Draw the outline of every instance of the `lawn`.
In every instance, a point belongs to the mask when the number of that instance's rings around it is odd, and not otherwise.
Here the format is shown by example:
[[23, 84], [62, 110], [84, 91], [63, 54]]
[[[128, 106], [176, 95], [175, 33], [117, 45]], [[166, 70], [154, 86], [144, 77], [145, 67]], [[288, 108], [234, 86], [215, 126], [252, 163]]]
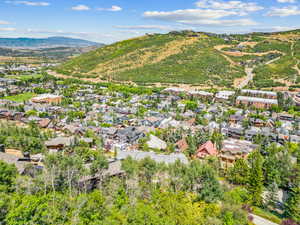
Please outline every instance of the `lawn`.
[[5, 77], [7, 78], [16, 79], [23, 81], [29, 81], [36, 78], [40, 78], [44, 75], [38, 74], [32, 74], [28, 75], [24, 75], [12, 76], [10, 75]]
[[35, 93], [27, 92], [28, 93], [24, 93], [12, 96], [3, 97], [2, 99], [4, 99], [17, 102], [22, 102], [27, 101], [36, 96], [36, 94]]
[[257, 207], [253, 207], [253, 214], [254, 214], [263, 218], [271, 221], [278, 224], [281, 224], [282, 220], [276, 215], [270, 212]]

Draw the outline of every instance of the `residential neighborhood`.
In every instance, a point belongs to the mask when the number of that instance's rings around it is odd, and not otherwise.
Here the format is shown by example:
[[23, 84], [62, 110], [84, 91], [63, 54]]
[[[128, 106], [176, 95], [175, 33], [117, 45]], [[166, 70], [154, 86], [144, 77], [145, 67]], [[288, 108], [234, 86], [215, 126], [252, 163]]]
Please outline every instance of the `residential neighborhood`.
[[[121, 86], [111, 86], [83, 83], [73, 83], [46, 76], [43, 82], [29, 81], [25, 82], [17, 79], [2, 78], [0, 86], [3, 90], [2, 97], [0, 101], [0, 128], [5, 130], [25, 129], [40, 130], [35, 145], [38, 149], [31, 144], [18, 144], [11, 141], [7, 138], [2, 139], [0, 159], [7, 163], [15, 165], [20, 175], [32, 174], [32, 168], [36, 171], [43, 171], [45, 167], [45, 160], [49, 155], [70, 154], [80, 154], [82, 158], [88, 152], [101, 152], [108, 160], [108, 166], [104, 171], [105, 176], [114, 177], [126, 174], [121, 164], [129, 158], [138, 161], [150, 159], [159, 164], [172, 165], [178, 162], [188, 166], [194, 161], [205, 161], [216, 158], [220, 171], [227, 173], [235, 168], [235, 164], [241, 160], [247, 161], [259, 149], [262, 153], [275, 144], [276, 148], [300, 144], [300, 116], [295, 111], [291, 110], [292, 106], [297, 107], [297, 94], [287, 92], [281, 93], [267, 91], [245, 90], [247, 89], [231, 91], [226, 90], [216, 91], [187, 90], [175, 87], [155, 90], [141, 89], [133, 87], [127, 89]], [[94, 189], [102, 180], [103, 172], [81, 178], [78, 184], [80, 188]], [[91, 167], [91, 160], [85, 160], [85, 167]], [[289, 159], [291, 163], [296, 163], [296, 155]], [[286, 200], [278, 199], [278, 204], [284, 204]], [[75, 153], [73, 149], [81, 149], [81, 153]], [[286, 195], [286, 190], [280, 189], [279, 191]]]

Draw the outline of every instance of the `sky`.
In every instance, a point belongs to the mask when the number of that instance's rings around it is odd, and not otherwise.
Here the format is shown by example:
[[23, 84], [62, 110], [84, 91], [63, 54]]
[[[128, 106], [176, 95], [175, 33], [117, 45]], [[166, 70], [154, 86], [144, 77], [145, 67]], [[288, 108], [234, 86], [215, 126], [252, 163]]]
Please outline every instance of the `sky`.
[[30, 0], [26, 1], [20, 0], [0, 0], [0, 37], [33, 37], [37, 38], [53, 36], [62, 36], [78, 38], [109, 44], [118, 41], [140, 36], [146, 33], [166, 33], [175, 30], [190, 30], [220, 33], [243, 33], [259, 31], [267, 32], [276, 31], [281, 31], [300, 28], [300, 0], [236, 0], [232, 1], [224, 0]]

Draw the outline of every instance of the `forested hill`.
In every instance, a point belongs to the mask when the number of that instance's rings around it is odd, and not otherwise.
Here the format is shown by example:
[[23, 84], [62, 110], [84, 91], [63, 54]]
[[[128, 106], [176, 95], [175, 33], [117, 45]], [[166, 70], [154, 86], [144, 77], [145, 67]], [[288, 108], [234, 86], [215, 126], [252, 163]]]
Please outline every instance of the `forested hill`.
[[61, 47], [80, 47], [99, 46], [103, 46], [103, 44], [89, 41], [80, 39], [69, 38], [65, 37], [50, 37], [48, 38], [0, 38], [0, 47], [13, 48], [47, 48], [60, 46]]
[[[122, 81], [130, 81], [138, 83], [185, 83], [203, 86], [230, 87], [237, 86], [243, 82], [250, 86], [260, 87], [291, 86], [300, 84], [300, 72], [299, 68], [300, 52], [300, 32], [296, 30], [282, 33], [256, 33], [240, 35], [220, 35], [193, 31], [171, 32], [167, 34], [153, 34], [112, 44], [84, 54], [69, 61], [57, 68], [57, 72], [66, 75], [97, 80]], [[251, 68], [254, 74], [253, 78], [247, 78], [246, 68]]]

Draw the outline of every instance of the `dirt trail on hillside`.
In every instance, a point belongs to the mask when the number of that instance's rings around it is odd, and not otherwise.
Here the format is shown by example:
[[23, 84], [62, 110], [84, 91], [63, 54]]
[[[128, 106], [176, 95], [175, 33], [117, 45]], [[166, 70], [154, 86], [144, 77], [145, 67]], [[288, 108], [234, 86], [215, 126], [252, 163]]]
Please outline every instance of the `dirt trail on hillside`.
[[[227, 48], [232, 48], [236, 46], [232, 45], [217, 45], [219, 46], [214, 46], [215, 50], [216, 50], [224, 54], [223, 56], [230, 62], [233, 61], [229, 56], [239, 57], [247, 55], [262, 56], [267, 55], [271, 53], [278, 53], [284, 55], [286, 54], [276, 50], [260, 53], [256, 53], [240, 52], [242, 51], [235, 52], [225, 51], [222, 49]], [[255, 66], [251, 67], [245, 67], [245, 69], [246, 77], [234, 79], [234, 87], [238, 89], [241, 89], [245, 87], [249, 84], [249, 82], [253, 80], [255, 74], [253, 72], [255, 68]], [[256, 42], [242, 42], [239, 45], [247, 46], [246, 45], [253, 47], [258, 43]], [[265, 65], [268, 65], [280, 59], [281, 59], [282, 55], [265, 63]]]
[[[292, 41], [291, 48], [292, 55], [296, 60], [297, 61], [296, 66], [295, 64], [292, 68], [297, 71], [299, 78], [300, 76], [300, 68], [299, 70], [300, 60], [296, 58], [295, 57], [295, 51], [294, 49], [295, 43], [296, 42]], [[295, 74], [294, 81], [295, 84], [297, 79], [297, 74]]]
[[225, 48], [232, 48], [236, 46], [232, 45], [217, 45], [219, 46], [214, 46], [214, 49], [219, 51], [220, 52], [229, 56], [231, 56], [240, 57], [249, 55], [258, 56], [263, 56], [273, 53], [278, 53], [282, 54], [282, 52], [276, 50], [270, 51], [259, 53], [251, 53], [239, 51], [235, 52], [227, 51], [222, 50]]

